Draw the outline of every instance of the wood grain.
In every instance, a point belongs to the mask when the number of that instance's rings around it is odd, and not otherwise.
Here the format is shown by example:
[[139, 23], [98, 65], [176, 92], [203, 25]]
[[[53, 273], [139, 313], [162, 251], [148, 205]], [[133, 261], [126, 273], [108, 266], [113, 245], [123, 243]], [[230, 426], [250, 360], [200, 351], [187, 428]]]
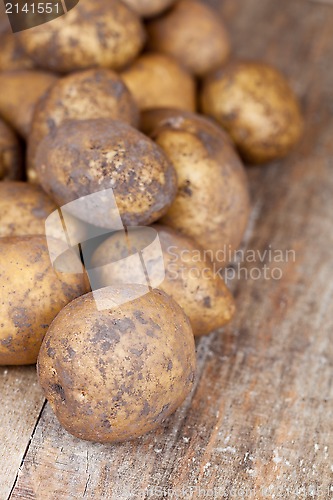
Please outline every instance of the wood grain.
[[[306, 131], [301, 145], [287, 160], [259, 169], [251, 169], [250, 174], [254, 211], [246, 242], [248, 248], [263, 251], [268, 248], [296, 251], [296, 261], [274, 263], [282, 272], [281, 280], [234, 280], [232, 285], [237, 296], [238, 314], [231, 326], [203, 340], [198, 344], [198, 379], [193, 393], [182, 408], [157, 432], [135, 442], [112, 446], [85, 443], [72, 437], [61, 428], [48, 406], [44, 409], [10, 499], [94, 499], [163, 498], [163, 488], [167, 497], [191, 498], [313, 498], [328, 499], [333, 497], [332, 377], [333, 355], [332, 341], [333, 321], [333, 195], [332, 155], [333, 151], [333, 70], [333, 10], [330, 6], [302, 0], [215, 0], [211, 0], [223, 13], [231, 32], [236, 54], [244, 57], [259, 58], [273, 63], [287, 74], [301, 98], [306, 117]], [[245, 263], [248, 272], [264, 263]]]
[[0, 498], [3, 499], [7, 498], [13, 486], [20, 466], [28, 446], [45, 399], [37, 382], [36, 371], [34, 366], [27, 367], [0, 367], [0, 395], [1, 399], [0, 416]]

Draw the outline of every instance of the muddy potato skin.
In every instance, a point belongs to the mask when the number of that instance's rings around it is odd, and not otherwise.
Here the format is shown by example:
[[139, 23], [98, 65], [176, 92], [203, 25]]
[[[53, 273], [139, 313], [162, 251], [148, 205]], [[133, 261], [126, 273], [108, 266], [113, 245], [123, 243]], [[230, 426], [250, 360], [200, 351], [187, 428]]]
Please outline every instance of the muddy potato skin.
[[129, 123], [135, 127], [138, 123], [139, 112], [136, 103], [122, 80], [115, 72], [105, 69], [93, 69], [72, 74], [60, 79], [49, 90], [36, 106], [33, 118], [31, 131], [28, 141], [28, 177], [31, 182], [37, 182], [34, 164], [37, 147], [43, 138], [51, 132], [65, 120], [105, 118], [111, 118]]
[[34, 185], [24, 182], [9, 181], [0, 183], [0, 237], [9, 236], [29, 235], [45, 234], [45, 219], [57, 208], [55, 204], [41, 188], [40, 186]]
[[67, 303], [88, 290], [88, 285], [84, 274], [57, 274], [50, 262], [46, 240], [43, 236], [16, 236], [0, 238], [0, 317], [0, 365], [16, 365], [31, 364], [36, 362], [42, 340], [51, 322], [58, 313]]
[[[229, 322], [233, 317], [235, 310], [235, 305], [233, 297], [222, 279], [214, 276], [214, 270], [212, 264], [204, 259], [198, 260], [198, 250], [202, 250], [191, 239], [165, 226], [156, 225], [154, 226], [158, 233], [163, 251], [166, 273], [166, 277], [160, 288], [169, 294], [183, 309], [190, 319], [193, 331], [196, 336], [206, 335]], [[184, 252], [191, 257], [185, 258]], [[192, 273], [194, 268], [196, 272]]]
[[218, 14], [208, 6], [197, 0], [179, 0], [174, 7], [163, 16], [153, 20], [147, 25], [148, 35], [148, 48], [175, 57], [182, 65], [195, 75], [201, 76], [217, 68], [225, 62], [229, 55], [230, 49], [229, 38], [223, 23]]
[[229, 132], [245, 160], [251, 163], [260, 164], [285, 156], [299, 140], [303, 129], [303, 122], [298, 102], [286, 79], [274, 68], [264, 63], [239, 61], [231, 63], [226, 67], [209, 76], [204, 83], [201, 98], [201, 106], [204, 113], [214, 118]]
[[35, 67], [34, 63], [24, 52], [20, 45], [16, 36], [7, 27], [4, 31], [0, 33], [0, 71], [22, 70], [27, 69], [31, 69]]
[[[58, 419], [67, 431], [79, 438], [96, 442], [107, 443], [132, 439], [153, 430], [181, 404], [191, 389], [195, 374], [195, 351], [193, 334], [188, 320], [180, 307], [162, 291], [154, 290], [139, 298], [112, 308], [98, 311], [92, 293], [87, 294], [72, 302], [61, 311], [50, 327], [41, 349], [38, 360], [39, 381], [50, 404]], [[117, 294], [119, 290], [106, 288], [102, 291], [108, 299]]]
[[172, 5], [174, 4], [176, 0], [123, 0], [124, 3], [133, 10], [141, 17], [147, 18], [159, 15]]
[[52, 84], [57, 80], [56, 76], [50, 73], [34, 70], [20, 70], [16, 71], [7, 71], [0, 74], [0, 86], [1, 90], [0, 97], [0, 114], [22, 137], [26, 139], [30, 130], [32, 118], [35, 106], [38, 101]]
[[21, 147], [17, 137], [12, 129], [0, 118], [0, 180], [11, 180], [20, 179], [22, 176], [22, 160]]
[[102, 67], [114, 69], [118, 69], [129, 63], [140, 51], [145, 41], [145, 36], [142, 24], [135, 13], [118, 0], [110, 0], [106, 2], [97, 2], [93, 0], [80, 0], [79, 4], [65, 15], [58, 18], [49, 23], [46, 31], [44, 26], [24, 31], [19, 34], [19, 40], [22, 48], [29, 57], [40, 67], [54, 72], [65, 73], [93, 67]]
[[[54, 212], [58, 210], [57, 206], [54, 202], [39, 185], [25, 182], [13, 181], [8, 181], [4, 182], [0, 182], [0, 238], [10, 236], [46, 235], [46, 219]], [[63, 227], [64, 223], [67, 233], [69, 233], [71, 241], [85, 241], [88, 230], [85, 223], [66, 212], [62, 223], [48, 224], [47, 237], [55, 238], [63, 241], [65, 237]]]
[[[178, 190], [176, 198], [168, 212], [161, 220], [162, 224], [169, 226], [194, 239], [198, 245], [212, 252], [222, 266], [228, 263], [229, 248], [232, 251], [239, 247], [248, 221], [250, 206], [247, 179], [243, 166], [226, 133], [213, 123], [197, 115], [193, 116], [180, 113], [161, 121], [160, 125], [155, 128], [151, 135], [162, 148], [175, 167], [178, 177]], [[225, 258], [220, 250], [226, 249]]]
[[122, 72], [121, 76], [130, 90], [136, 101], [140, 110], [142, 110], [159, 107], [167, 107], [194, 111], [196, 107], [196, 91], [194, 79], [175, 59], [163, 54], [153, 53], [148, 53], [140, 56], [132, 65]]
[[[175, 196], [177, 188], [177, 176], [174, 168], [162, 150], [154, 142], [132, 127], [122, 122], [104, 119], [97, 120], [74, 121], [63, 123], [53, 134], [46, 137], [39, 146], [36, 159], [37, 171], [42, 187], [60, 206], [83, 196], [107, 189], [112, 188], [122, 220], [125, 225], [147, 225], [158, 219], [167, 212]], [[102, 227], [110, 227], [110, 218], [108, 213], [103, 212], [94, 218], [94, 213], [89, 214], [90, 222]]]
[[[172, 297], [183, 309], [190, 320], [193, 331], [196, 336], [208, 334], [229, 322], [235, 311], [235, 303], [232, 295], [221, 278], [214, 274], [214, 269], [212, 263], [204, 257], [202, 249], [189, 238], [166, 226], [156, 224], [152, 226], [158, 233], [163, 255], [165, 270], [165, 280], [157, 287]], [[160, 263], [152, 250], [149, 254], [149, 243], [144, 228], [129, 228], [127, 233], [119, 231], [115, 233], [103, 242], [96, 250], [92, 258], [92, 266], [97, 269], [100, 287], [124, 283], [124, 276], [128, 276], [127, 270], [129, 265], [127, 257], [135, 254], [144, 248], [144, 255], [146, 268], [150, 277], [156, 276], [160, 271]], [[131, 274], [133, 282], [140, 283], [142, 276], [140, 271], [133, 267]]]

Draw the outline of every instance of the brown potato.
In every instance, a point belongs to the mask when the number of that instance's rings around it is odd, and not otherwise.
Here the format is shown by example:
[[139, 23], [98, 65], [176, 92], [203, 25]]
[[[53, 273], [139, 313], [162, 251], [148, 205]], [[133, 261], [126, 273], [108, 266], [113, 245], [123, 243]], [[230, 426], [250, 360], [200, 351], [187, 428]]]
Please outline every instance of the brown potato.
[[138, 124], [139, 114], [137, 105], [120, 77], [112, 71], [105, 69], [94, 69], [75, 73], [60, 79], [49, 90], [36, 106], [31, 131], [28, 142], [28, 177], [31, 182], [37, 182], [34, 164], [37, 147], [43, 138], [51, 132], [65, 120], [105, 118], [109, 118], [127, 122], [134, 126]]
[[[230, 321], [235, 311], [235, 304], [232, 296], [221, 277], [217, 275], [219, 268], [215, 269], [210, 261], [205, 261], [204, 252], [189, 238], [165, 226], [155, 225], [151, 227], [157, 231], [163, 254], [165, 271], [165, 280], [157, 287], [172, 297], [183, 309], [190, 320], [194, 335], [198, 336], [208, 334]], [[100, 287], [123, 285], [126, 285], [126, 276], [130, 275], [133, 283], [145, 284], [145, 277], [140, 269], [135, 264], [128, 275], [128, 269], [131, 264], [128, 257], [144, 250], [144, 263], [151, 282], [155, 282], [155, 276], [159, 275], [161, 263], [156, 257], [155, 248], [150, 245], [149, 238], [150, 234], [147, 228], [128, 228], [128, 232], [117, 231], [100, 245], [93, 254], [91, 267], [96, 269]]]
[[11, 180], [20, 179], [22, 176], [22, 160], [20, 144], [17, 137], [10, 127], [5, 122], [0, 119], [0, 180]]
[[133, 10], [141, 17], [147, 18], [159, 15], [176, 2], [176, 0], [123, 0], [124, 3]]
[[31, 69], [35, 67], [34, 63], [24, 52], [20, 45], [16, 36], [6, 27], [5, 31], [0, 33], [0, 71], [22, 70], [27, 69]]
[[21, 70], [0, 73], [0, 114], [22, 137], [26, 139], [29, 133], [35, 106], [38, 101], [52, 84], [57, 80], [56, 76], [46, 72], [33, 70]]
[[55, 204], [43, 190], [38, 186], [23, 182], [7, 181], [9, 182], [0, 182], [0, 237], [9, 236], [30, 235], [45, 234], [45, 219], [57, 208]]
[[134, 300], [115, 306], [120, 294], [126, 294], [128, 289], [105, 288], [101, 291], [102, 297], [109, 302], [108, 308], [99, 311], [91, 293], [76, 299], [63, 309], [53, 322], [42, 345], [38, 360], [39, 381], [52, 408], [60, 422], [68, 432], [82, 439], [104, 443], [128, 440], [142, 435], [156, 428], [179, 407], [192, 388], [195, 372], [195, 350], [193, 334], [188, 320], [181, 308], [164, 292], [154, 290]]
[[[42, 186], [49, 195], [61, 206], [71, 201], [112, 187], [123, 223], [127, 225], [148, 225], [165, 214], [174, 199], [177, 188], [177, 179], [174, 167], [156, 144], [137, 130], [124, 123], [105, 119], [93, 120], [69, 121], [64, 123], [42, 141], [38, 149], [36, 159], [37, 172]], [[95, 206], [88, 214], [82, 215], [83, 219], [102, 227], [110, 227], [110, 213], [101, 206]]]
[[295, 96], [287, 81], [276, 69], [264, 63], [250, 62], [233, 62], [226, 67], [209, 76], [204, 83], [201, 98], [203, 112], [217, 120], [231, 135], [244, 159], [250, 163], [261, 164], [285, 156], [299, 140], [303, 129], [303, 122], [299, 106]]
[[120, 0], [109, 0], [105, 2], [97, 2], [93, 0], [81, 0], [78, 4], [64, 16], [55, 19], [47, 25], [47, 30], [44, 25], [20, 32], [19, 37], [22, 48], [26, 53], [39, 67], [56, 72], [65, 73], [93, 67], [101, 67], [119, 69], [133, 60], [143, 47], [145, 40], [145, 35], [142, 24], [136, 14], [125, 6]]
[[0, 323], [0, 365], [12, 365], [31, 364], [36, 362], [41, 343], [50, 323], [62, 308], [69, 302], [89, 289], [85, 275], [79, 274], [58, 273], [52, 268], [45, 237], [41, 236], [18, 236], [0, 238], [0, 281], [2, 285], [0, 289], [1, 318]]
[[178, 193], [175, 200], [167, 213], [162, 219], [162, 223], [170, 226], [193, 239], [206, 250], [211, 251], [218, 261], [227, 264], [229, 256], [240, 244], [247, 224], [250, 208], [247, 179], [243, 166], [227, 134], [212, 122], [205, 119], [200, 116], [182, 112], [162, 121], [155, 129], [151, 135], [162, 148], [175, 167], [178, 175]]
[[140, 117], [139, 130], [145, 134], [149, 136], [160, 123], [161, 122], [178, 114], [184, 115], [180, 111], [175, 108], [165, 108], [152, 108], [141, 112]]
[[195, 83], [191, 75], [179, 65], [177, 61], [170, 57], [162, 54], [152, 53], [148, 53], [142, 55], [128, 68], [121, 74], [122, 78], [133, 95], [141, 111], [142, 110], [159, 107], [168, 107], [184, 109], [190, 111], [194, 111], [196, 106], [196, 94]]
[[179, 0], [174, 7], [163, 16], [151, 21], [147, 26], [148, 34], [148, 48], [175, 57], [182, 65], [195, 75], [201, 76], [218, 67], [225, 62], [229, 55], [230, 49], [229, 38], [223, 23], [218, 14], [208, 6], [197, 0]]

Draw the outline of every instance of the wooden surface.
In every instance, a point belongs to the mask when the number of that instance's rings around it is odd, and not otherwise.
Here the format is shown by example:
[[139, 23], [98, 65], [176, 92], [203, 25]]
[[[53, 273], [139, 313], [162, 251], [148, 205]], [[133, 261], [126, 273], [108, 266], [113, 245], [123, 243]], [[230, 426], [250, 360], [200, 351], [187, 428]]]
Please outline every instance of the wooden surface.
[[[30, 500], [163, 498], [163, 487], [167, 498], [191, 498], [314, 498], [333, 499], [333, 441], [332, 437], [333, 355], [332, 341], [333, 323], [333, 54], [333, 7], [328, 3], [303, 0], [209, 0], [219, 7], [228, 23], [236, 53], [242, 56], [260, 58], [273, 63], [287, 74], [301, 98], [306, 118], [306, 131], [301, 146], [286, 161], [250, 171], [254, 211], [245, 242], [248, 248], [263, 251], [268, 248], [296, 251], [296, 260], [277, 264], [283, 274], [281, 280], [235, 280], [232, 285], [237, 297], [238, 315], [228, 328], [200, 341], [198, 345], [198, 377], [192, 396], [161, 430], [135, 442], [112, 446], [97, 445], [77, 440], [65, 432], [57, 422], [48, 405], [44, 406], [31, 369], [1, 369], [1, 437], [8, 446], [1, 449], [0, 470], [1, 498], [20, 499]], [[23, 463], [15, 482], [18, 467], [23, 456]], [[247, 263], [248, 271], [259, 264]]]

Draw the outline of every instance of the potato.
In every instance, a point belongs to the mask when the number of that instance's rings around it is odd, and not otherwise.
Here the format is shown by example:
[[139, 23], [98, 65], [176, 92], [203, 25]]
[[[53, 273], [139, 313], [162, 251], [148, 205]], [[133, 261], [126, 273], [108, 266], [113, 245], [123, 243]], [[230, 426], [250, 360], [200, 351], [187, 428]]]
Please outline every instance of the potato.
[[0, 33], [0, 72], [3, 71], [30, 69], [34, 68], [35, 64], [24, 52], [20, 45], [16, 36], [7, 28], [5, 31]]
[[[190, 320], [193, 331], [196, 336], [205, 335], [229, 322], [234, 314], [235, 306], [233, 298], [221, 277], [217, 275], [218, 269], [214, 269], [210, 261], [205, 261], [203, 251], [189, 238], [165, 226], [155, 225], [151, 227], [157, 230], [163, 254], [165, 270], [165, 280], [157, 287], [172, 297], [183, 309]], [[125, 285], [127, 273], [130, 263], [128, 257], [144, 250], [144, 260], [148, 276], [152, 278], [159, 274], [161, 264], [157, 258], [154, 249], [150, 244], [148, 228], [128, 228], [127, 232], [117, 231], [97, 248], [93, 254], [91, 266], [96, 269], [100, 287]], [[141, 270], [136, 265], [129, 271], [133, 283], [145, 284]]]
[[229, 38], [223, 23], [218, 14], [208, 6], [197, 0], [179, 0], [174, 7], [163, 16], [151, 21], [147, 26], [148, 34], [148, 48], [175, 57], [182, 65], [195, 75], [201, 76], [218, 67], [225, 62], [229, 55], [230, 49]]
[[140, 16], [146, 18], [156, 16], [160, 14], [168, 8], [175, 3], [176, 0], [123, 0], [124, 3], [133, 10]]
[[[137, 130], [122, 122], [105, 119], [93, 120], [69, 121], [64, 123], [42, 141], [38, 149], [36, 159], [37, 174], [44, 190], [61, 206], [71, 201], [102, 190], [112, 188], [123, 223], [127, 225], [148, 225], [165, 214], [174, 199], [177, 188], [177, 179], [174, 167], [156, 144]], [[77, 214], [80, 218], [101, 227], [110, 227], [110, 211], [94, 205], [93, 209], [83, 215]]]
[[101, 67], [119, 69], [133, 60], [143, 47], [145, 40], [145, 36], [142, 24], [136, 14], [125, 6], [121, 1], [113, 0], [98, 2], [94, 0], [80, 0], [79, 4], [65, 15], [58, 18], [47, 24], [47, 29], [44, 25], [20, 32], [19, 37], [22, 48], [26, 53], [39, 67], [53, 71], [63, 73], [94, 67]]
[[45, 234], [45, 220], [57, 207], [45, 192], [38, 186], [23, 182], [8, 181], [0, 183], [0, 237], [9, 236], [30, 235]]
[[0, 180], [20, 179], [22, 176], [22, 163], [21, 148], [18, 139], [15, 134], [11, 129], [5, 122], [0, 119]]
[[173, 117], [178, 114], [183, 116], [183, 113], [175, 108], [165, 108], [152, 108], [141, 112], [140, 117], [139, 130], [145, 134], [149, 136], [159, 124], [163, 121]]
[[31, 123], [34, 109], [37, 102], [51, 85], [57, 80], [56, 76], [46, 72], [33, 70], [20, 70], [18, 71], [11, 71], [0, 73], [0, 114], [22, 137], [26, 139], [30, 130]]
[[61, 309], [71, 300], [86, 292], [89, 288], [84, 274], [58, 273], [52, 268], [45, 237], [41, 236], [16, 236], [0, 238], [0, 281], [2, 285], [0, 289], [1, 318], [0, 323], [0, 365], [16, 365], [31, 364], [36, 362], [41, 343], [50, 323]]
[[28, 142], [28, 177], [31, 182], [37, 182], [34, 162], [37, 148], [42, 139], [51, 132], [65, 120], [78, 119], [110, 118], [127, 122], [134, 126], [138, 124], [138, 109], [130, 93], [119, 76], [112, 71], [105, 69], [93, 69], [72, 74], [61, 79], [51, 87], [42, 100], [37, 104], [34, 114], [31, 131]]
[[236, 61], [206, 78], [203, 86], [201, 100], [203, 112], [217, 120], [231, 135], [244, 159], [250, 163], [261, 164], [285, 156], [299, 140], [303, 129], [303, 122], [299, 106], [295, 96], [284, 77], [274, 68], [264, 63]]
[[75, 300], [66, 306], [52, 323], [42, 345], [38, 360], [39, 381], [52, 408], [60, 422], [68, 432], [82, 439], [104, 443], [128, 440], [142, 435], [156, 428], [179, 407], [192, 388], [195, 372], [195, 350], [193, 334], [188, 320], [180, 307], [162, 291], [154, 290], [134, 300], [118, 305], [114, 304], [121, 294], [126, 294], [127, 289], [106, 288], [101, 291], [103, 298], [110, 303], [108, 309], [98, 310], [93, 295], [89, 293]]
[[181, 112], [160, 122], [151, 135], [165, 152], [173, 164], [178, 174], [178, 192], [176, 198], [168, 212], [162, 219], [162, 223], [167, 225], [194, 239], [201, 246], [212, 253], [212, 258], [223, 264], [229, 263], [229, 257], [240, 244], [247, 224], [250, 208], [247, 179], [243, 166], [227, 134], [211, 122], [197, 115]]
[[171, 107], [194, 111], [196, 106], [196, 94], [195, 83], [190, 74], [177, 63], [177, 61], [166, 55], [154, 53], [148, 53], [141, 56], [128, 68], [122, 72], [121, 76], [133, 95], [141, 111], [142, 110], [159, 107]]

